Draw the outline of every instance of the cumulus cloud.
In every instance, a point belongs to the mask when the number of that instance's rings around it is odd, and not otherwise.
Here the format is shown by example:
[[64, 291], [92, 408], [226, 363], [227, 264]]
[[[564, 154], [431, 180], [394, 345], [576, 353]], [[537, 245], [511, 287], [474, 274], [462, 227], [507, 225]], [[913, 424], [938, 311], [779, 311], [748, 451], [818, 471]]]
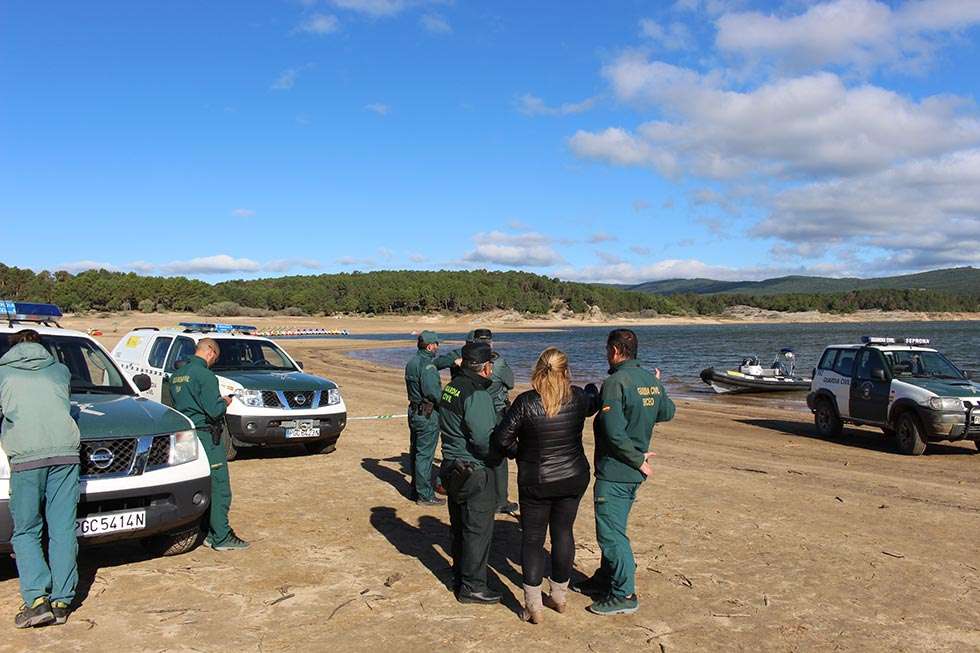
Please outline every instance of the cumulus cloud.
[[390, 106], [386, 104], [378, 102], [374, 102], [365, 106], [365, 110], [375, 113], [380, 116], [385, 116], [389, 114], [391, 110]]
[[732, 179], [751, 174], [793, 176], [842, 175], [878, 171], [905, 159], [937, 155], [980, 142], [980, 122], [965, 99], [948, 96], [931, 96], [917, 102], [880, 87], [865, 84], [851, 89], [834, 73], [821, 73], [790, 79], [777, 80], [748, 91], [725, 90], [719, 78], [627, 52], [604, 70], [618, 98], [670, 117], [642, 123], [634, 133], [615, 126], [598, 132], [579, 131], [569, 140], [572, 151], [580, 157], [597, 159], [618, 165], [651, 166], [670, 178], [681, 172], [714, 179]]
[[331, 4], [341, 9], [347, 10], [367, 15], [373, 17], [388, 17], [396, 15], [400, 13], [412, 3], [407, 0], [330, 0]]
[[617, 254], [605, 251], [597, 250], [595, 253], [597, 258], [603, 263], [607, 265], [617, 265], [622, 264], [625, 262], [623, 258]]
[[299, 32], [320, 36], [336, 32], [339, 28], [340, 24], [336, 16], [328, 14], [317, 13], [311, 15], [304, 19], [296, 29]]
[[516, 101], [517, 110], [525, 115], [532, 116], [562, 116], [582, 113], [594, 107], [597, 101], [597, 97], [591, 97], [581, 101], [572, 103], [565, 103], [555, 106], [550, 106], [541, 98], [531, 94], [525, 94], [518, 97]]
[[696, 259], [667, 259], [644, 265], [635, 265], [627, 262], [577, 268], [571, 267], [560, 268], [555, 272], [560, 278], [569, 280], [602, 283], [633, 284], [651, 281], [680, 278], [707, 278], [732, 281], [758, 280], [793, 274], [812, 274], [838, 276], [847, 270], [841, 265], [815, 265], [804, 267], [756, 266], [741, 268], [712, 265]]
[[640, 21], [640, 31], [641, 35], [665, 50], [686, 50], [694, 47], [695, 41], [689, 29], [684, 23], [674, 22], [664, 25], [652, 19], [645, 18]]
[[609, 242], [619, 240], [616, 236], [601, 231], [593, 234], [588, 237], [588, 242], [593, 244], [597, 244], [605, 242]]
[[280, 259], [269, 261], [262, 266], [264, 271], [277, 272], [283, 272], [295, 269], [317, 270], [322, 267], [319, 261], [312, 259], [298, 258], [300, 259]]
[[629, 247], [630, 251], [637, 255], [642, 256], [647, 256], [651, 253], [651, 249], [649, 247], [638, 245], [634, 245]]
[[927, 63], [935, 50], [945, 42], [942, 36], [980, 24], [980, 2], [959, 0], [909, 0], [893, 7], [879, 0], [830, 0], [811, 5], [800, 13], [790, 15], [768, 14], [755, 11], [726, 13], [717, 20], [717, 45], [721, 50], [751, 57], [770, 58], [799, 70], [816, 68], [829, 65], [851, 66], [860, 71], [870, 72], [881, 64], [917, 68]]
[[344, 267], [374, 267], [375, 263], [372, 259], [344, 256], [346, 257], [341, 257], [335, 260], [335, 263]]
[[430, 13], [422, 15], [419, 21], [420, 25], [428, 32], [436, 34], [447, 34], [453, 31], [451, 26], [444, 17], [437, 14]]
[[284, 91], [292, 89], [302, 73], [312, 67], [312, 63], [301, 66], [284, 70], [270, 86], [271, 90]]
[[80, 260], [57, 265], [56, 269], [60, 271], [65, 271], [74, 274], [89, 270], [96, 270], [119, 271], [118, 267], [109, 263], [90, 260]]
[[187, 275], [200, 275], [254, 272], [259, 272], [262, 268], [261, 264], [249, 258], [236, 258], [226, 254], [220, 254], [212, 256], [200, 257], [185, 260], [177, 260], [159, 265], [157, 269], [168, 274]]
[[547, 267], [563, 262], [562, 257], [554, 250], [552, 240], [544, 235], [533, 232], [514, 234], [494, 231], [476, 234], [473, 238], [476, 247], [464, 256], [463, 260], [472, 263], [486, 263], [518, 267]]

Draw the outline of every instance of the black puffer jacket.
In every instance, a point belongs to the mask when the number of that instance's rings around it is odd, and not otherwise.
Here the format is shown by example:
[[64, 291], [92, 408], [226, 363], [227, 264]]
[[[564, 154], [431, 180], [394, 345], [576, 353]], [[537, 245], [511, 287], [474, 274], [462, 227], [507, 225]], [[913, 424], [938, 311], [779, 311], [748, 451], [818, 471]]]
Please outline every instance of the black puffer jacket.
[[573, 386], [571, 400], [567, 402], [555, 416], [547, 418], [539, 394], [533, 389], [518, 396], [494, 431], [493, 438], [497, 447], [510, 458], [516, 458], [518, 463], [518, 486], [527, 486], [549, 483], [583, 475], [588, 476], [591, 470], [582, 445], [582, 435], [585, 419], [597, 412], [600, 400], [598, 394]]

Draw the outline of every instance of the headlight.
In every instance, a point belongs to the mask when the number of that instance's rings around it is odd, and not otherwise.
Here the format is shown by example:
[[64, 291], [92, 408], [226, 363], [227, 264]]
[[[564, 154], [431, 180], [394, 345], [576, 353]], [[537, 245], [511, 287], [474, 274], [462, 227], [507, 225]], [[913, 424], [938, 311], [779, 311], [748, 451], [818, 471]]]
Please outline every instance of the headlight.
[[934, 410], [947, 412], [954, 411], [965, 411], [964, 405], [961, 399], [954, 397], [931, 397], [928, 403], [930, 408]]
[[195, 430], [188, 430], [175, 433], [171, 436], [170, 465], [177, 465], [193, 461], [198, 458], [198, 438]]
[[252, 407], [263, 407], [264, 403], [262, 397], [262, 392], [257, 390], [241, 389], [236, 392], [235, 395], [245, 406]]
[[341, 397], [339, 389], [336, 388], [327, 390], [327, 405], [335, 405], [341, 403]]

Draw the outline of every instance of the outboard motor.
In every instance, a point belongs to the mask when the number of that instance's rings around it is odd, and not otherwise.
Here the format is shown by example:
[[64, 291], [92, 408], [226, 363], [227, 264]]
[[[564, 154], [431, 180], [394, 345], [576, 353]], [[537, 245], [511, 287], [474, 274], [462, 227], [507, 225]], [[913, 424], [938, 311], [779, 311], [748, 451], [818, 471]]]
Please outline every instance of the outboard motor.
[[794, 375], [795, 371], [796, 359], [794, 351], [789, 348], [783, 348], [777, 356], [772, 365], [773, 369], [783, 376], [789, 377]]

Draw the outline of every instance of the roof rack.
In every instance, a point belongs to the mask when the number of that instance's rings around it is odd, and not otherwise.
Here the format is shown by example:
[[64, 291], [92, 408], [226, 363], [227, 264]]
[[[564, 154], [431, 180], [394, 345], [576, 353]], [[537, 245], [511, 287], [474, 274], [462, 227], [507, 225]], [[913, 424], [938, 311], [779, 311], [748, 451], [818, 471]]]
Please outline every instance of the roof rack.
[[63, 316], [61, 310], [53, 304], [18, 302], [6, 300], [0, 300], [0, 319], [4, 319], [8, 322], [8, 326], [13, 327], [15, 323], [37, 323], [47, 326], [61, 327], [55, 319]]
[[188, 333], [194, 332], [205, 333], [251, 333], [257, 331], [257, 327], [249, 325], [240, 325], [216, 323], [204, 323], [182, 322], [178, 325], [186, 328], [183, 330]]

